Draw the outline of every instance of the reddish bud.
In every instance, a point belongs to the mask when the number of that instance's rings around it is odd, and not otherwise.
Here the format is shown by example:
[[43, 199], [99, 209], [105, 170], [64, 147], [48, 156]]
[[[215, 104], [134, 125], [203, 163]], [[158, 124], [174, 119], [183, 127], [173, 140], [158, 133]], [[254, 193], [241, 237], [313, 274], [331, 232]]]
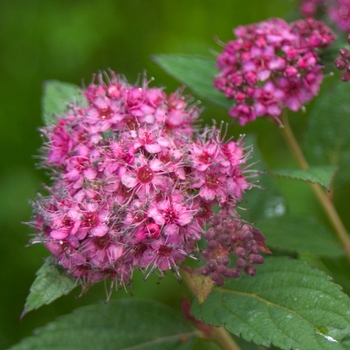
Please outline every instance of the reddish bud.
[[235, 250], [235, 255], [238, 257], [244, 257], [245, 255], [245, 249], [241, 247], [237, 247]]
[[235, 99], [240, 102], [244, 101], [246, 97], [244, 93], [239, 92], [239, 93], [236, 94]]
[[227, 256], [223, 256], [219, 258], [218, 261], [220, 264], [225, 266], [229, 265], [230, 261], [230, 258]]
[[349, 50], [345, 48], [341, 48], [339, 51], [341, 55], [345, 60], [349, 60], [350, 58], [350, 52]]
[[218, 267], [218, 265], [216, 261], [214, 260], [210, 260], [207, 264], [208, 267], [210, 271], [215, 271]]
[[210, 240], [208, 243], [208, 248], [211, 250], [213, 250], [217, 248], [218, 244], [215, 240]]
[[205, 237], [208, 241], [213, 240], [215, 236], [215, 232], [214, 229], [210, 228], [212, 229], [210, 229], [205, 233]]
[[346, 61], [341, 57], [337, 57], [334, 61], [334, 63], [337, 69], [342, 70], [346, 67]]
[[250, 253], [254, 254], [258, 254], [260, 252], [260, 248], [259, 246], [255, 244], [254, 246], [253, 244], [250, 250]]
[[350, 73], [346, 71], [342, 73], [341, 76], [341, 80], [344, 82], [348, 82], [350, 79]]
[[232, 268], [234, 269], [227, 269], [226, 273], [224, 275], [225, 277], [230, 278], [239, 278], [241, 275], [240, 271], [236, 268]]
[[264, 262], [264, 258], [260, 255], [256, 254], [250, 254], [248, 257], [248, 261], [253, 264], [262, 264]]
[[237, 260], [235, 266], [237, 269], [241, 269], [245, 268], [246, 264], [246, 261], [244, 259], [240, 258], [238, 259]]
[[214, 271], [211, 275], [212, 280], [216, 283], [216, 285], [220, 287], [220, 286], [224, 285], [224, 279], [219, 273], [215, 272]]
[[202, 266], [200, 272], [201, 270], [201, 274], [205, 276], [209, 275], [210, 271], [208, 267], [206, 266]]
[[221, 234], [219, 237], [219, 239], [220, 243], [225, 244], [223, 245], [229, 244], [230, 240], [230, 238], [228, 234]]
[[204, 249], [202, 252], [202, 254], [203, 258], [207, 260], [208, 259], [210, 258], [211, 252], [209, 249]]
[[218, 273], [223, 274], [227, 271], [227, 267], [223, 265], [219, 265], [217, 271]]
[[254, 276], [256, 274], [256, 270], [254, 266], [246, 266], [244, 269], [244, 271], [247, 275], [252, 276]]

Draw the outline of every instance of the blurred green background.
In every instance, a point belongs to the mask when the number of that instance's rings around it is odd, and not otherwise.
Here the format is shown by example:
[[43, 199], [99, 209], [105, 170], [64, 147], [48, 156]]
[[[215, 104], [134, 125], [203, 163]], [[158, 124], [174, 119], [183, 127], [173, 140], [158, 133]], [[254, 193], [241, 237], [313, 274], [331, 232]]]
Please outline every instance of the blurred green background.
[[[48, 180], [43, 172], [35, 169], [37, 151], [41, 144], [38, 128], [42, 125], [41, 114], [42, 81], [50, 79], [72, 82], [79, 85], [91, 82], [91, 73], [110, 68], [117, 72], [122, 73], [133, 83], [145, 68], [149, 77], [155, 77], [155, 84], [165, 86], [168, 93], [180, 85], [167, 75], [150, 60], [151, 56], [158, 53], [180, 53], [210, 55], [221, 49], [213, 40], [214, 36], [225, 42], [232, 38], [232, 28], [238, 25], [260, 21], [272, 17], [287, 17], [296, 10], [297, 2], [292, 0], [143, 0], [91, 0], [53, 0], [9, 1], [1, 0], [0, 5], [0, 75], [1, 79], [0, 128], [0, 228], [0, 349], [4, 349], [31, 334], [34, 329], [77, 307], [105, 298], [104, 285], [99, 285], [77, 300], [79, 289], [75, 290], [72, 294], [25, 316], [23, 320], [19, 320], [28, 291], [38, 269], [47, 253], [41, 245], [26, 247], [31, 229], [21, 223], [30, 220], [31, 210], [27, 199], [35, 197], [35, 191], [40, 189], [40, 183]], [[293, 165], [293, 161], [286, 155], [286, 149], [280, 136], [267, 120], [259, 120], [256, 124], [242, 128], [235, 126], [235, 133], [256, 132], [265, 158], [271, 167]], [[141, 275], [136, 274], [134, 295], [158, 299], [176, 307], [186, 293], [184, 288], [171, 274], [158, 285], [156, 275], [144, 282]], [[278, 184], [290, 200], [289, 205], [292, 211], [307, 211], [314, 203], [306, 184], [291, 184], [286, 180], [277, 180]], [[204, 102], [203, 120], [209, 122], [214, 119], [230, 121], [224, 110]], [[301, 130], [305, 122], [303, 116], [297, 115], [294, 124]], [[112, 297], [128, 297], [122, 289]], [[295, 198], [297, 191], [301, 195]]]

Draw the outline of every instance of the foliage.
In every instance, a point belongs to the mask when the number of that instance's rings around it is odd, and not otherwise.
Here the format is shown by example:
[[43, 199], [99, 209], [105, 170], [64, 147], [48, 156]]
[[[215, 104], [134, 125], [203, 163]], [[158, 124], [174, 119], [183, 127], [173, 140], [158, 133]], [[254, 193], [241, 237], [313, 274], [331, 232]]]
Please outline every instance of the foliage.
[[328, 277], [322, 272], [311, 268], [304, 262], [296, 260], [290, 260], [284, 258], [270, 258], [260, 267], [257, 276], [253, 278], [245, 277], [238, 281], [231, 281], [223, 287], [214, 290], [204, 304], [193, 303], [193, 311], [195, 316], [210, 324], [218, 326], [224, 325], [227, 330], [248, 340], [269, 347], [271, 343], [283, 349], [295, 349], [299, 348], [314, 349], [349, 349], [350, 343], [346, 338], [350, 329], [350, 317], [349, 313], [350, 301], [348, 297], [340, 291], [340, 287], [330, 282]]
[[70, 277], [66, 275], [61, 267], [57, 265], [51, 257], [48, 257], [43, 266], [37, 271], [37, 276], [30, 289], [30, 295], [29, 293], [21, 318], [30, 311], [34, 310], [45, 304], [48, 304], [52, 302], [63, 295], [65, 295], [72, 291], [76, 284]]
[[81, 348], [93, 350], [97, 348], [110, 349], [124, 349], [134, 347], [140, 349], [178, 349], [184, 350], [192, 348], [197, 332], [170, 308], [153, 301], [142, 300], [135, 298], [114, 300], [107, 304], [90, 305], [76, 310], [73, 314], [65, 316], [37, 331], [36, 335], [24, 340], [19, 344], [10, 349], [14, 350], [35, 349], [41, 348], [50, 349], [77, 349]]

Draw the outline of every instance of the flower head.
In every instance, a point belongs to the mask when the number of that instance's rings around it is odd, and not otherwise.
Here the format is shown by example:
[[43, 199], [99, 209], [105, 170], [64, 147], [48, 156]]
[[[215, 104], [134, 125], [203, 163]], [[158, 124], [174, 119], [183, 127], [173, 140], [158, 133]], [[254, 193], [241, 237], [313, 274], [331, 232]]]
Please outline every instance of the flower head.
[[34, 241], [42, 241], [60, 264], [86, 287], [108, 277], [118, 286], [131, 283], [133, 269], [139, 269], [148, 274], [154, 271], [178, 270], [178, 264], [187, 257], [197, 255], [199, 247], [194, 243], [203, 237], [204, 227], [212, 213], [212, 207], [217, 204], [229, 213], [233, 213], [244, 192], [254, 186], [245, 179], [246, 160], [251, 152], [243, 147], [243, 140], [225, 142], [221, 136], [221, 130], [214, 126], [201, 132], [193, 125], [200, 113], [196, 105], [189, 105], [181, 90], [169, 95], [145, 82], [140, 86], [132, 86], [113, 72], [105, 83], [101, 75], [83, 91], [87, 105], [71, 104], [65, 114], [58, 117], [56, 124], [45, 127], [42, 131], [47, 139], [44, 149], [43, 166], [51, 170], [53, 181], [47, 196], [40, 196], [34, 203], [34, 219], [32, 223], [38, 233]]
[[235, 101], [235, 105], [228, 111], [230, 116], [238, 119], [239, 123], [243, 125], [261, 116], [269, 116], [277, 120], [283, 108], [288, 108], [296, 112], [317, 94], [323, 78], [322, 67], [319, 62], [317, 50], [328, 46], [335, 40], [335, 36], [332, 32], [323, 22], [310, 19], [302, 20], [289, 24], [282, 20], [274, 18], [260, 23], [239, 27], [233, 31], [237, 39], [227, 43], [222, 54], [217, 58], [217, 66], [220, 71], [214, 82], [215, 87], [224, 93], [227, 98]]

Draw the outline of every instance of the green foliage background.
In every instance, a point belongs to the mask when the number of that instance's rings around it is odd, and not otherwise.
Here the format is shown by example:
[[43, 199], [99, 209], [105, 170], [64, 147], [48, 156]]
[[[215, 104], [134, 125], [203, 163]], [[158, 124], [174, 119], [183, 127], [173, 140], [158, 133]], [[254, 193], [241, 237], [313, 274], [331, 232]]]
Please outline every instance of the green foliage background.
[[[255, 22], [271, 17], [291, 17], [297, 6], [296, 1], [288, 0], [247, 0], [127, 0], [73, 0], [33, 0], [29, 1], [19, 0], [8, 1], [0, 0], [0, 80], [1, 92], [0, 115], [0, 228], [0, 349], [5, 349], [31, 333], [36, 328], [75, 308], [105, 298], [104, 285], [99, 285], [91, 289], [88, 294], [76, 299], [81, 291], [77, 290], [70, 295], [25, 316], [23, 320], [19, 320], [29, 288], [47, 253], [41, 245], [25, 248], [32, 230], [20, 223], [30, 219], [31, 209], [27, 199], [35, 197], [35, 191], [40, 189], [40, 182], [48, 181], [44, 172], [35, 170], [37, 151], [41, 144], [40, 134], [37, 129], [43, 124], [41, 117], [41, 98], [43, 81], [53, 79], [79, 84], [91, 82], [91, 73], [110, 68], [125, 75], [131, 83], [146, 69], [148, 77], [155, 77], [155, 84], [165, 86], [168, 93], [176, 89], [178, 83], [168, 76], [149, 59], [152, 55], [162, 53], [174, 53], [197, 54], [209, 56], [222, 49], [213, 41], [214, 36], [225, 42], [232, 38], [232, 28], [238, 25]], [[274, 126], [266, 120], [258, 120], [255, 124], [245, 127], [233, 126], [234, 134], [255, 132], [264, 157], [270, 167], [281, 168], [295, 165]], [[147, 282], [143, 281], [141, 275], [136, 274], [134, 295], [158, 300], [178, 308], [182, 297], [188, 292], [171, 275], [158, 284], [157, 276], [151, 276]], [[307, 184], [276, 178], [276, 182], [287, 197], [290, 211], [296, 213], [308, 213], [312, 207], [315, 214], [323, 221], [323, 216], [310, 191]], [[206, 107], [203, 113], [203, 121], [210, 123], [212, 119], [229, 121], [225, 110], [202, 101]], [[344, 219], [346, 225], [350, 224], [346, 203], [350, 189], [345, 187], [335, 199], [336, 205]], [[305, 117], [301, 114], [294, 114], [290, 119], [298, 137], [305, 126]], [[126, 297], [125, 291], [114, 293], [113, 298]]]

